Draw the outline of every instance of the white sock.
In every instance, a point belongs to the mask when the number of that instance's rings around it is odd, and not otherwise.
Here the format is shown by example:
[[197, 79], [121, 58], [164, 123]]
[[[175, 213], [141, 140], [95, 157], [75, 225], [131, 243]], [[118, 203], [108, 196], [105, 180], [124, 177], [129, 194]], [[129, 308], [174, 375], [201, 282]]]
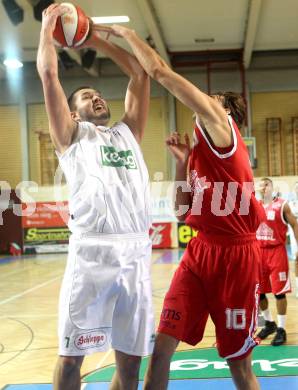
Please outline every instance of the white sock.
[[269, 308], [263, 311], [262, 312], [263, 318], [264, 316], [265, 321], [268, 321], [272, 322], [273, 320], [271, 313], [269, 309]]
[[277, 315], [277, 319], [278, 325], [276, 325], [280, 328], [281, 328], [285, 329], [286, 317], [286, 315]]
[[296, 290], [298, 290], [298, 277], [295, 277], [296, 285]]

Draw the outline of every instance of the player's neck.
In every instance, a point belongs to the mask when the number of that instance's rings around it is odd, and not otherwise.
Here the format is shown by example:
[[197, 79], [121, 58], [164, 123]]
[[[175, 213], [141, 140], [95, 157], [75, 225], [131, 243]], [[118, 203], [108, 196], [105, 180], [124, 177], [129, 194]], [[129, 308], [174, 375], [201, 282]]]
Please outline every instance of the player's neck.
[[272, 202], [274, 199], [272, 195], [269, 196], [268, 194], [268, 196], [264, 196], [263, 198], [263, 202], [264, 204], [268, 204], [272, 203]]

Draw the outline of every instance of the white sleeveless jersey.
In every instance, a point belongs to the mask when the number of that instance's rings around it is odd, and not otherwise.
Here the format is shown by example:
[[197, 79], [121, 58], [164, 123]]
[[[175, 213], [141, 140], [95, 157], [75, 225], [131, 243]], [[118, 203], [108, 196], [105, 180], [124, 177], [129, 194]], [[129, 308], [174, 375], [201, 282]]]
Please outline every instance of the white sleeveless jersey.
[[65, 175], [69, 189], [69, 207], [70, 217], [68, 225], [72, 233], [85, 233], [90, 232], [119, 234], [123, 233], [148, 232], [151, 224], [149, 211], [150, 205], [150, 189], [148, 172], [139, 146], [128, 126], [121, 121], [110, 128], [95, 125], [89, 122], [79, 122], [78, 134], [72, 145], [62, 154], [57, 153], [61, 167]]

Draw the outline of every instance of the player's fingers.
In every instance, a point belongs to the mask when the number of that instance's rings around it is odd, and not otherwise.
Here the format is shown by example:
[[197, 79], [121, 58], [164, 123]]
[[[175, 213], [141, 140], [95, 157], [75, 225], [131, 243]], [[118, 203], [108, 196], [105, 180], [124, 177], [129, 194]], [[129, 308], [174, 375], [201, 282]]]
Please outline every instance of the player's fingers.
[[173, 136], [171, 136], [169, 140], [169, 142], [172, 146], [173, 145], [175, 144], [175, 140]]
[[175, 144], [175, 141], [173, 135], [171, 135], [166, 139], [166, 143], [169, 145], [171, 145]]
[[115, 35], [116, 34], [118, 36], [122, 36], [121, 33], [126, 29], [121, 26], [117, 24], [113, 24], [111, 27]]
[[186, 144], [189, 150], [190, 148], [191, 150], [190, 139], [190, 138], [188, 134], [186, 132], [184, 135], [184, 139]]
[[59, 17], [60, 16], [66, 13], [71, 11], [69, 7], [65, 6], [59, 6], [61, 7], [56, 7], [55, 11], [54, 9], [55, 15], [56, 13]]
[[51, 9], [46, 10], [46, 16], [51, 17], [55, 19], [62, 15], [71, 11], [71, 9], [70, 8], [66, 6], [62, 6], [59, 4], [52, 4], [56, 7], [52, 7]]
[[93, 28], [95, 31], [104, 32], [112, 33], [113, 31], [111, 27], [109, 26], [107, 26], [93, 23]]
[[173, 138], [176, 145], [179, 143], [180, 143], [180, 134], [178, 132], [174, 132], [173, 134]]
[[42, 16], [44, 17], [48, 15], [48, 14], [51, 10], [53, 8], [53, 4], [43, 10], [42, 12]]
[[169, 136], [170, 137], [175, 137], [176, 132], [174, 131], [170, 133]]
[[166, 145], [170, 147], [170, 146], [174, 146], [175, 145], [172, 139], [168, 139], [167, 141], [166, 139]]
[[50, 14], [53, 10], [60, 6], [60, 4], [55, 3], [53, 4], [52, 4], [43, 11], [44, 14], [46, 15]]

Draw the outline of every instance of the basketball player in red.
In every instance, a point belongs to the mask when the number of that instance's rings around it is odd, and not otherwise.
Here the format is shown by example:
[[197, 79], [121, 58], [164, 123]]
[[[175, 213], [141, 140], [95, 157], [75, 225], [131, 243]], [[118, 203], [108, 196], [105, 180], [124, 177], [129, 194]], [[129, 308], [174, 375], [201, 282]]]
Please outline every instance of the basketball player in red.
[[[202, 338], [209, 313], [216, 327], [217, 347], [220, 355], [227, 359], [237, 389], [255, 390], [260, 388], [251, 368], [251, 350], [257, 344], [253, 338], [258, 310], [258, 299], [260, 249], [256, 239], [256, 231], [260, 223], [260, 214], [262, 210], [254, 195], [253, 178], [247, 150], [238, 129], [244, 121], [245, 107], [242, 97], [234, 93], [225, 93], [210, 97], [170, 68], [157, 53], [141, 40], [134, 31], [121, 26], [112, 26], [111, 32], [124, 38], [130, 45], [135, 55], [147, 73], [161, 84], [196, 114], [196, 126], [194, 132], [194, 145], [192, 150], [187, 136], [184, 143], [176, 132], [168, 138], [167, 144], [176, 161], [176, 179], [185, 187], [177, 192], [176, 203], [181, 221], [186, 217], [186, 223], [200, 231], [198, 237], [192, 239], [174, 276], [169, 290], [165, 298], [154, 350], [145, 381], [145, 390], [159, 390], [167, 388], [170, 363], [171, 358], [180, 340], [195, 346]], [[185, 191], [188, 165], [190, 166], [190, 185]]]
[[[262, 198], [261, 203], [263, 205], [266, 215], [266, 221], [262, 222], [257, 232], [257, 238], [260, 242], [262, 255], [261, 260], [261, 266], [260, 301], [260, 307], [265, 320], [265, 325], [257, 335], [261, 339], [265, 339], [271, 334], [276, 333], [271, 343], [274, 346], [279, 346], [286, 342], [286, 333], [285, 328], [287, 304], [286, 293], [291, 292], [289, 269], [286, 247], [286, 236], [288, 228], [288, 223], [292, 228], [296, 239], [298, 242], [298, 223], [287, 202], [279, 197], [274, 197], [273, 192], [273, 183], [271, 179], [267, 178], [262, 178], [260, 185], [260, 190]], [[277, 317], [277, 326], [273, 319], [269, 309], [268, 300], [265, 293], [274, 293], [276, 299]]]

